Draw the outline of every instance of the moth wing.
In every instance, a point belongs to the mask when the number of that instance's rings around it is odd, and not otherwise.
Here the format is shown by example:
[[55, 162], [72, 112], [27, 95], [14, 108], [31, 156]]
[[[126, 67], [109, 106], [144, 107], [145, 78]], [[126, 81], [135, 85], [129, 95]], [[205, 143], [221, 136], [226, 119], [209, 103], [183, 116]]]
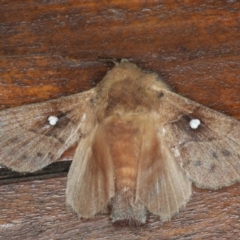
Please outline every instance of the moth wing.
[[[14, 170], [21, 172], [32, 172], [42, 168], [52, 162], [57, 160], [65, 150], [80, 140], [81, 136], [86, 135], [92, 128], [94, 124], [94, 109], [93, 104], [96, 94], [95, 88], [85, 92], [40, 103], [32, 104], [4, 110], [0, 112], [0, 163]], [[51, 125], [47, 119], [51, 116], [57, 117], [58, 120], [56, 125]]]
[[[175, 159], [193, 182], [197, 186], [201, 188], [218, 189], [222, 187], [228, 186], [236, 182], [240, 181], [240, 122], [232, 118], [203, 106], [190, 100], [168, 91], [162, 90], [161, 97], [159, 104], [159, 112], [163, 113], [164, 122], [159, 125], [159, 132], [160, 136], [165, 142]], [[195, 119], [200, 120], [200, 124], [196, 129], [190, 128], [190, 120]]]
[[110, 153], [109, 144], [105, 140], [104, 132], [102, 131], [101, 127], [96, 126], [95, 128], [86, 138], [82, 139], [77, 148], [68, 176], [66, 195], [66, 201], [72, 210], [77, 213], [79, 217], [90, 218], [100, 212], [105, 210], [109, 203], [115, 192], [114, 177], [114, 170], [113, 161]]
[[147, 208], [151, 212], [157, 215], [160, 215], [162, 221], [166, 221], [170, 219], [172, 215], [178, 212], [180, 208], [185, 206], [191, 195], [192, 191], [191, 182], [175, 160], [168, 147], [164, 145], [164, 142], [157, 133], [154, 124], [149, 124], [145, 130], [142, 139], [142, 141], [137, 181], [136, 196]]

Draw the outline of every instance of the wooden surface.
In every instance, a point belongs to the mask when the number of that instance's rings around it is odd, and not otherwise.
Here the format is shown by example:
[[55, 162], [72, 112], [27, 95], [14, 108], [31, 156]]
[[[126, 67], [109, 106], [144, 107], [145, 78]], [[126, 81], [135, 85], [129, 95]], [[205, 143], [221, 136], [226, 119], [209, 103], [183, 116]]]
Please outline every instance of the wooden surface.
[[[0, 109], [34, 102], [38, 102], [86, 90], [96, 85], [105, 74], [109, 66], [96, 60], [97, 57], [110, 58], [128, 58], [143, 68], [157, 72], [165, 78], [177, 92], [191, 99], [232, 116], [240, 120], [240, 3], [234, 0], [218, 1], [129, 1], [115, 1], [35, 0], [0, 0]], [[194, 193], [191, 200], [184, 209], [169, 222], [162, 223], [157, 217], [150, 215], [147, 225], [138, 228], [113, 226], [109, 220], [108, 215], [100, 215], [88, 221], [80, 220], [65, 207], [65, 198], [66, 174], [59, 173], [59, 177], [42, 178], [35, 176], [29, 180], [18, 178], [14, 182], [5, 180], [0, 182], [0, 239], [145, 239], [240, 239], [240, 183], [218, 191], [201, 190], [194, 187]], [[1, 173], [7, 170], [2, 169]]]
[[207, 191], [199, 190], [195, 191], [192, 198], [187, 207], [169, 222], [162, 223], [157, 217], [149, 215], [148, 223], [142, 227], [125, 227], [113, 226], [109, 220], [108, 215], [100, 215], [90, 220], [86, 221], [79, 220], [76, 216], [69, 211], [65, 205], [65, 195], [66, 177], [35, 181], [21, 182], [17, 184], [11, 184], [0, 186], [0, 190], [2, 195], [0, 204], [1, 208], [0, 225], [1, 239], [41, 239], [46, 240], [55, 239], [62, 240], [69, 239], [73, 240], [82, 239], [158, 239], [213, 239], [217, 237], [220, 239], [238, 239], [239, 229], [239, 218], [238, 214], [240, 209], [239, 185], [235, 185], [231, 187], [217, 191]]

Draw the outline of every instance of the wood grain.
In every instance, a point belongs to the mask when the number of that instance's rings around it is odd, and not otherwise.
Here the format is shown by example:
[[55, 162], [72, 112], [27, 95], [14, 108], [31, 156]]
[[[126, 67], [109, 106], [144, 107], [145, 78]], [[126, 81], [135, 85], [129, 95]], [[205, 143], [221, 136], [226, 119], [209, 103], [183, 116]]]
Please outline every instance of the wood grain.
[[[55, 98], [89, 89], [102, 79], [109, 66], [96, 60], [97, 57], [112, 58], [128, 58], [143, 68], [157, 72], [165, 78], [177, 92], [191, 99], [236, 118], [240, 120], [240, 40], [240, 3], [234, 0], [204, 1], [189, 0], [177, 1], [158, 0], [150, 1], [140, 0], [136, 1], [112, 0], [108, 1], [40, 0], [20, 0], [14, 1], [0, 0], [0, 109]], [[239, 213], [240, 209], [239, 184], [218, 191], [196, 190], [186, 209], [169, 222], [163, 223], [151, 215], [146, 226], [139, 228], [124, 228], [112, 226], [107, 215], [101, 215], [89, 221], [78, 220], [65, 206], [65, 193], [66, 177], [10, 183], [2, 182], [0, 193], [0, 239], [123, 239], [238, 239], [240, 235]], [[66, 159], [72, 158], [70, 153]]]
[[223, 239], [236, 239], [239, 234], [239, 219], [240, 201], [239, 190], [240, 184], [224, 189], [217, 191], [207, 191], [195, 189], [192, 198], [185, 209], [168, 222], [162, 223], [156, 216], [150, 215], [147, 225], [140, 227], [121, 227], [112, 225], [108, 215], [101, 214], [90, 220], [80, 220], [65, 207], [65, 195], [66, 177], [49, 179], [15, 183], [1, 186], [0, 207], [1, 211], [0, 218], [0, 239], [41, 239], [45, 240], [54, 239], [62, 240], [67, 239], [163, 239], [210, 239], [218, 238]]

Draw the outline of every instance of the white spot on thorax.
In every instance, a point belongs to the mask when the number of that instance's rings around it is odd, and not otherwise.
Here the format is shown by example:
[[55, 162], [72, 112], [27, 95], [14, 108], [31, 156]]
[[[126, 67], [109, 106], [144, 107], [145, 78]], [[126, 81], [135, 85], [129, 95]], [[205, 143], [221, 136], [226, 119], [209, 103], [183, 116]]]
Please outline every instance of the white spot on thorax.
[[199, 119], [192, 119], [189, 123], [190, 127], [193, 129], [197, 129], [201, 123]]
[[53, 125], [57, 125], [55, 124], [57, 123], [59, 119], [55, 116], [50, 116], [48, 119], [50, 125], [55, 126]]

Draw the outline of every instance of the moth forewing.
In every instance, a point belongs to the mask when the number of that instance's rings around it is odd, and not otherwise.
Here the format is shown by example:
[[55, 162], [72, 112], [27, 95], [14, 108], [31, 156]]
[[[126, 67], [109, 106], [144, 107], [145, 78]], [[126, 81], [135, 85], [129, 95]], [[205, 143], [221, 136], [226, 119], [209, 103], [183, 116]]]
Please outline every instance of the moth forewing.
[[40, 169], [49, 164], [59, 159], [62, 153], [75, 143], [79, 141], [81, 137], [89, 133], [95, 123], [95, 109], [91, 100], [96, 98], [95, 88], [88, 91], [70, 96], [48, 101], [42, 103], [38, 103], [7, 109], [0, 112], [0, 163], [16, 171], [23, 172], [33, 172]]
[[[166, 143], [174, 155], [176, 160], [194, 183], [199, 187], [204, 188], [217, 189], [228, 186], [239, 181], [240, 181], [240, 122], [225, 115], [205, 107], [188, 99], [182, 97], [174, 93], [165, 91], [166, 98], [166, 102], [171, 102], [171, 105], [175, 106], [176, 117], [164, 125], [164, 136]], [[192, 120], [197, 121], [197, 127], [191, 127]]]

